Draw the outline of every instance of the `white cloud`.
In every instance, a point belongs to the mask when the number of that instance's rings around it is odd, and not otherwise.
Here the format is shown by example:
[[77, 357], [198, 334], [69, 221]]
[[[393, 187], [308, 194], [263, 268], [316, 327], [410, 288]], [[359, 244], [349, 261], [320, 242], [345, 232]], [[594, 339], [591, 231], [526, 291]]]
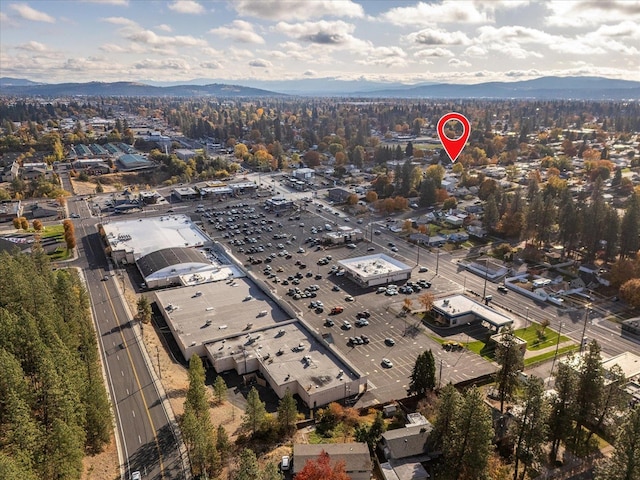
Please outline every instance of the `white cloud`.
[[371, 43], [354, 37], [351, 33], [355, 29], [355, 25], [340, 21], [322, 21], [310, 22], [292, 23], [280, 22], [273, 28], [278, 32], [301, 41], [324, 46], [328, 48], [334, 47], [363, 52], [371, 49]]
[[205, 8], [197, 2], [193, 0], [176, 0], [170, 4], [169, 4], [168, 8], [178, 13], [187, 14], [201, 14], [205, 12]]
[[160, 24], [155, 27], [157, 30], [165, 32], [169, 32], [168, 33], [173, 31], [172, 27], [166, 24]]
[[431, 28], [427, 28], [416, 32], [412, 32], [405, 37], [408, 41], [417, 45], [467, 45], [471, 42], [465, 33], [458, 31], [448, 31], [440, 29]]
[[25, 4], [13, 4], [9, 6], [22, 18], [26, 20], [49, 23], [55, 23], [55, 19], [51, 16], [44, 12], [36, 10], [29, 6]]
[[451, 57], [455, 55], [451, 50], [439, 47], [435, 48], [432, 48], [419, 50], [415, 52], [415, 56], [420, 58], [433, 57]]
[[43, 44], [39, 42], [35, 41], [30, 41], [25, 44], [20, 45], [16, 47], [17, 49], [26, 51], [37, 52], [43, 52], [47, 50], [47, 47]]
[[350, 0], [322, 0], [300, 1], [262, 0], [238, 0], [232, 3], [232, 7], [241, 15], [248, 16], [277, 21], [306, 20], [312, 18], [320, 18], [325, 16], [342, 17], [350, 17], [359, 18], [364, 16], [364, 10], [362, 6]]
[[118, 6], [128, 6], [129, 4], [129, 0], [81, 0], [82, 2], [87, 3], [102, 4]]
[[101, 21], [112, 24], [117, 25], [119, 25], [127, 27], [136, 27], [139, 25], [134, 21], [133, 20], [123, 17], [108, 17], [101, 19]]
[[213, 34], [239, 42], [243, 43], [260, 44], [264, 44], [265, 40], [253, 30], [253, 25], [248, 22], [241, 20], [235, 20], [230, 24], [209, 30], [209, 33]]
[[262, 59], [254, 59], [249, 62], [248, 65], [252, 67], [267, 68], [268, 68], [272, 67], [272, 63], [266, 60]]
[[367, 65], [379, 65], [387, 67], [402, 67], [407, 65], [407, 54], [399, 47], [379, 47], [371, 49], [366, 53], [366, 58], [356, 61], [356, 63]]
[[621, 22], [625, 20], [633, 20], [640, 21], [640, 2], [636, 0], [610, 0], [604, 1], [582, 0], [567, 1], [565, 0], [552, 0], [544, 4], [544, 5], [550, 13], [545, 19], [546, 24], [559, 27], [583, 27], [593, 25], [599, 25], [610, 23]]
[[451, 58], [448, 62], [449, 65], [455, 68], [462, 67], [470, 67], [471, 65], [469, 62], [455, 58]]
[[158, 35], [154, 32], [150, 30], [133, 31], [125, 35], [127, 39], [137, 43], [154, 46], [167, 47], [175, 46], [180, 47], [194, 47], [198, 46], [205, 47], [207, 46], [207, 41], [201, 39], [197, 39], [191, 36], [185, 35], [179, 35], [171, 37]]
[[133, 64], [133, 68], [140, 70], [179, 70], [181, 71], [190, 70], [190, 66], [188, 62], [181, 58], [175, 58], [173, 59], [145, 59]]
[[202, 68], [211, 69], [222, 69], [223, 65], [219, 62], [210, 60], [210, 61], [201, 62], [200, 65]]
[[464, 50], [464, 55], [474, 57], [483, 57], [487, 55], [488, 51], [484, 48], [478, 45], [473, 45]]
[[137, 54], [143, 53], [146, 51], [144, 47], [134, 43], [131, 43], [127, 46], [123, 46], [111, 43], [100, 45], [99, 49], [107, 53], [117, 53], [128, 54], [132, 53]]
[[431, 3], [419, 2], [414, 6], [393, 8], [384, 13], [379, 17], [383, 20], [395, 25], [404, 26], [419, 26], [432, 25], [444, 23], [467, 24], [481, 24], [491, 22], [492, 18], [487, 13], [487, 11], [481, 11], [473, 1], [463, 0], [445, 0], [440, 3]]

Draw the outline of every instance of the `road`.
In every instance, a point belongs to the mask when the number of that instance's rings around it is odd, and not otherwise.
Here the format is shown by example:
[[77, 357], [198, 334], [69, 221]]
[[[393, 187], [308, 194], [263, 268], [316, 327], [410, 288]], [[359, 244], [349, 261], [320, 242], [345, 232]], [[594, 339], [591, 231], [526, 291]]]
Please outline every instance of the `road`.
[[[97, 220], [91, 217], [87, 203], [75, 197], [68, 200], [69, 214], [77, 214], [81, 217], [75, 220], [78, 259], [72, 263], [84, 271], [87, 286], [94, 312], [94, 318], [110, 394], [115, 414], [120, 451], [123, 456], [121, 468], [125, 478], [130, 478], [131, 472], [140, 471], [143, 479], [171, 480], [187, 478], [184, 467], [175, 428], [162, 400], [156, 378], [150, 370], [141, 341], [139, 326], [134, 324], [123, 297], [123, 290], [126, 286], [125, 272], [114, 273], [111, 269], [96, 227]], [[67, 175], [61, 175], [66, 191], [72, 191]]]

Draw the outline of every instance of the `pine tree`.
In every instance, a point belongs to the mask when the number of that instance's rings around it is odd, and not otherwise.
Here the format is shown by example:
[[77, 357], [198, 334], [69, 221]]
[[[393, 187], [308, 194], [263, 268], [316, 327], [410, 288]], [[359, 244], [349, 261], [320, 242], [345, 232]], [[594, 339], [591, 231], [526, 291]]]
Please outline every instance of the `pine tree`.
[[562, 361], [558, 366], [557, 372], [555, 376], [555, 393], [550, 402], [551, 409], [548, 421], [549, 429], [549, 439], [551, 442], [550, 457], [554, 463], [557, 458], [557, 454], [561, 442], [566, 442], [572, 432], [573, 420], [575, 413], [575, 392], [577, 385], [577, 373], [572, 367]]
[[223, 425], [219, 425], [217, 429], [216, 440], [216, 448], [220, 455], [222, 461], [226, 461], [230, 453], [231, 448], [231, 444], [226, 430]]
[[234, 476], [234, 480], [255, 480], [259, 478], [260, 474], [260, 470], [256, 456], [256, 455], [252, 450], [245, 448], [240, 455], [238, 469]]
[[279, 403], [277, 411], [277, 422], [280, 429], [286, 435], [290, 435], [295, 428], [295, 424], [298, 413], [296, 401], [288, 388], [287, 388], [283, 397]]
[[436, 371], [433, 353], [429, 350], [420, 354], [416, 359], [412, 373], [410, 376], [410, 381], [408, 391], [409, 395], [415, 394], [421, 397], [425, 395], [427, 391], [435, 389], [435, 375]]
[[515, 415], [516, 420], [514, 434], [516, 440], [514, 470], [514, 480], [517, 480], [520, 461], [525, 465], [522, 471], [522, 480], [526, 477], [527, 468], [542, 460], [544, 446], [547, 435], [547, 426], [548, 406], [544, 397], [544, 388], [542, 380], [536, 377], [530, 377], [526, 386], [521, 411]]
[[500, 369], [496, 374], [496, 379], [500, 401], [500, 412], [504, 411], [504, 402], [509, 399], [519, 384], [519, 372], [524, 368], [523, 356], [512, 329], [508, 326], [502, 334], [500, 342], [496, 348], [496, 361], [501, 365]]
[[266, 417], [266, 412], [265, 403], [261, 401], [258, 392], [255, 387], [252, 387], [247, 397], [247, 403], [244, 416], [243, 417], [243, 426], [250, 429], [252, 434], [255, 434], [262, 426]]
[[438, 450], [450, 442], [449, 438], [453, 431], [453, 426], [461, 405], [462, 397], [456, 388], [450, 382], [441, 391], [438, 400], [436, 412], [437, 412], [429, 442], [434, 450]]
[[464, 395], [459, 410], [453, 420], [453, 430], [447, 437], [447, 441], [443, 446], [444, 462], [445, 466], [444, 477], [453, 480], [483, 480], [487, 478], [488, 460], [492, 450], [493, 429], [491, 415], [483, 399], [483, 395], [476, 387], [472, 387]]
[[217, 404], [221, 404], [226, 397], [227, 393], [227, 386], [222, 376], [218, 375], [215, 380], [213, 388]]
[[575, 393], [575, 401], [577, 406], [575, 420], [575, 433], [574, 437], [576, 445], [580, 445], [582, 437], [583, 427], [587, 426], [597, 415], [599, 406], [601, 405], [604, 383], [604, 371], [602, 365], [602, 359], [600, 353], [600, 348], [597, 342], [592, 341], [589, 345], [587, 350], [582, 357], [578, 375], [577, 390]]
[[259, 480], [283, 480], [284, 476], [279, 470], [277, 464], [273, 462], [268, 462], [260, 474]]
[[618, 432], [615, 443], [615, 450], [611, 458], [596, 470], [595, 480], [637, 480], [640, 476], [640, 405], [635, 405], [627, 414], [624, 422], [621, 426]]
[[637, 193], [633, 192], [631, 196], [622, 219], [620, 229], [622, 233], [620, 240], [620, 253], [621, 257], [626, 258], [633, 256], [640, 248], [640, 200]]

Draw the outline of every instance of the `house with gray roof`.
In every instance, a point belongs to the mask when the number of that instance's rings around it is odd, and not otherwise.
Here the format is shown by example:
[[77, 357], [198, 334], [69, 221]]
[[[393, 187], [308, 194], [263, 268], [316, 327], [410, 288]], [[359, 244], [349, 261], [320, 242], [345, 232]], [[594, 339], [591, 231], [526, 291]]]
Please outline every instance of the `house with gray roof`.
[[372, 463], [368, 447], [366, 443], [329, 443], [327, 444], [294, 444], [293, 451], [293, 472], [294, 476], [302, 470], [308, 460], [314, 461], [318, 459], [322, 451], [326, 452], [330, 458], [330, 463], [332, 467], [339, 462], [344, 462], [346, 474], [353, 480], [370, 480], [372, 473]]

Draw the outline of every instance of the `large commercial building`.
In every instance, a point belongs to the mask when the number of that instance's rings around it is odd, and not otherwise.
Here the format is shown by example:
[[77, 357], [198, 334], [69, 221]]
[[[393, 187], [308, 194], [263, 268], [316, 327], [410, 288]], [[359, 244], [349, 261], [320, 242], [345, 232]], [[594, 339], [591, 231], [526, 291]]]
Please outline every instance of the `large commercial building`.
[[338, 261], [338, 263], [345, 271], [347, 277], [359, 285], [365, 287], [369, 287], [404, 281], [411, 277], [412, 267], [384, 254], [376, 254], [374, 255], [362, 256]]
[[166, 287], [172, 285], [190, 285], [225, 279], [236, 274], [237, 269], [216, 257], [215, 253], [211, 248], [211, 240], [185, 215], [167, 215], [162, 216], [111, 222], [103, 224], [104, 237], [113, 262], [117, 265], [136, 264], [148, 288]]
[[288, 315], [252, 282], [244, 277], [226, 281], [159, 291], [155, 293], [157, 305], [186, 360], [194, 354], [206, 358], [218, 373], [231, 370], [246, 376], [255, 375], [270, 386], [281, 399], [288, 388], [292, 394], [296, 394], [310, 407], [317, 407], [361, 393], [365, 389], [366, 378], [352, 366], [316, 332], [306, 326], [303, 322]]

